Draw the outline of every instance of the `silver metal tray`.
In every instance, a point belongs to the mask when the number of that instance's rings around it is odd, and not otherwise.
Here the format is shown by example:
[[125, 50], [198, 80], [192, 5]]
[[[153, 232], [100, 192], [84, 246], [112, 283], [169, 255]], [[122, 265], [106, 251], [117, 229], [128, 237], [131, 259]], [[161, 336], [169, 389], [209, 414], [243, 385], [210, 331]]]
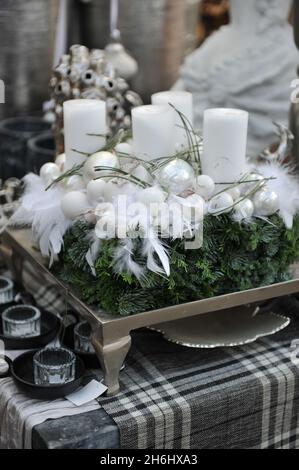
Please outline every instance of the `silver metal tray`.
[[180, 320], [187, 319], [212, 312], [218, 312], [295, 293], [299, 291], [299, 276], [295, 275], [293, 280], [245, 291], [220, 296], [133, 315], [128, 317], [117, 317], [91, 307], [86, 304], [76, 296], [76, 292], [70, 287], [54, 276], [48, 269], [47, 262], [33, 246], [30, 230], [19, 230], [7, 231], [3, 234], [0, 249], [14, 275], [17, 280], [21, 280], [23, 260], [27, 260], [36, 268], [45, 279], [56, 285], [61, 294], [65, 295], [69, 304], [91, 323], [93, 334], [92, 340], [103, 369], [105, 383], [108, 388], [108, 394], [116, 394], [119, 390], [119, 373], [131, 344], [131, 331], [144, 327], [151, 327], [163, 331], [158, 325]]

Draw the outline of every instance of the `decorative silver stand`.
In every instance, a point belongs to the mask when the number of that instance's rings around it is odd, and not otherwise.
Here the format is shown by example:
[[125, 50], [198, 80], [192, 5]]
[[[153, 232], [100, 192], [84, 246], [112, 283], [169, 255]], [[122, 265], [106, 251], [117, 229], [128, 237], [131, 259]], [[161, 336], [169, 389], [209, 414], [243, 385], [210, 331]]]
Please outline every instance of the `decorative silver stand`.
[[[17, 280], [22, 278], [23, 261], [27, 260], [37, 269], [42, 278], [56, 284], [58, 291], [65, 296], [70, 305], [89, 321], [93, 330], [92, 340], [103, 370], [105, 383], [108, 388], [108, 395], [119, 393], [119, 372], [131, 345], [131, 332], [142, 327], [153, 327], [157, 330], [164, 331], [166, 336], [182, 344], [196, 345], [202, 343], [206, 319], [211, 316], [204, 316], [201, 320], [201, 315], [211, 312], [217, 312], [217, 319], [226, 314], [225, 310], [299, 292], [299, 278], [290, 281], [246, 291], [229, 294], [153, 311], [146, 312], [127, 317], [118, 317], [109, 315], [103, 311], [95, 309], [87, 305], [76, 296], [76, 292], [53, 275], [47, 267], [47, 262], [37, 250], [33, 248], [31, 241], [30, 230], [16, 230], [3, 233], [0, 249], [8, 265]], [[233, 315], [240, 316], [238, 330], [244, 330], [248, 327], [248, 316], [240, 309], [234, 311]], [[274, 332], [288, 324], [288, 319], [282, 319], [273, 326], [273, 318], [271, 318], [270, 332]], [[175, 333], [170, 335], [168, 330], [169, 326]], [[265, 323], [261, 332], [265, 332]], [[178, 331], [182, 334], [181, 339], [178, 335]], [[246, 320], [246, 328], [242, 322]], [[199, 332], [199, 339], [195, 338]], [[192, 341], [189, 340], [192, 332]]]
[[287, 327], [290, 323], [290, 319], [282, 315], [270, 312], [261, 313], [258, 307], [246, 306], [243, 306], [183, 319], [171, 322], [161, 324], [151, 328], [162, 333], [165, 339], [180, 345], [195, 348], [201, 348], [210, 349], [220, 347], [233, 347], [250, 343], [255, 341], [261, 337], [271, 335], [276, 333]]

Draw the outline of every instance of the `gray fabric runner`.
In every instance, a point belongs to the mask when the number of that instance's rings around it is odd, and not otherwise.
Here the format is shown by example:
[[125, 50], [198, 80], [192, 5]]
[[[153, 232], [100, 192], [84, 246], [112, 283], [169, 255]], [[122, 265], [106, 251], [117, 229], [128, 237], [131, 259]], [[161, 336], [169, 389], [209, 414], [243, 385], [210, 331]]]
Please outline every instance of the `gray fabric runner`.
[[161, 449], [239, 449], [256, 448], [260, 449], [277, 448], [282, 449], [299, 448], [299, 417], [298, 413], [299, 387], [299, 368], [291, 362], [291, 341], [299, 337], [299, 317], [293, 316], [292, 325], [282, 332], [271, 337], [262, 339], [253, 344], [235, 348], [223, 348], [215, 350], [193, 350], [167, 343], [160, 335], [151, 332], [139, 333], [135, 336], [134, 346], [127, 361], [127, 366], [121, 376], [122, 393], [115, 398], [101, 398], [101, 404], [119, 426], [122, 448]]

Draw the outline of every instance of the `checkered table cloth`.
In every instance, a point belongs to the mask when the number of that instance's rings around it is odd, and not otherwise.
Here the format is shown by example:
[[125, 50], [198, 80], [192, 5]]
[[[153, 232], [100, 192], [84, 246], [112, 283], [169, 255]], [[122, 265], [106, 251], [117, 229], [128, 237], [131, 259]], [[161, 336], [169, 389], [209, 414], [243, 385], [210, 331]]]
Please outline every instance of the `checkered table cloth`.
[[[99, 399], [101, 404], [119, 427], [121, 447], [131, 449], [224, 449], [271, 448], [282, 449], [299, 448], [299, 365], [291, 359], [291, 343], [299, 337], [299, 302], [294, 298], [289, 298], [277, 303], [281, 312], [292, 317], [292, 323], [288, 328], [275, 335], [242, 347], [207, 350], [190, 349], [169, 343], [157, 333], [147, 330], [142, 330], [133, 334], [133, 345], [126, 361], [126, 368], [121, 374], [121, 393], [115, 397]], [[51, 310], [64, 311], [64, 301], [58, 298], [54, 288], [39, 285], [40, 281], [32, 272], [26, 276], [26, 282], [42, 306]]]

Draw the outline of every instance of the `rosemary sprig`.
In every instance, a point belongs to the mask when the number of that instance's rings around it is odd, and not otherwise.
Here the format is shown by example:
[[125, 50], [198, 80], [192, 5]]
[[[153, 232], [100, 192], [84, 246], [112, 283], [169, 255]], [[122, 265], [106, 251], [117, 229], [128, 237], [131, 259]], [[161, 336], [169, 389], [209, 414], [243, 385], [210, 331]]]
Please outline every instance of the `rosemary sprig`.
[[46, 186], [46, 191], [50, 189], [53, 186], [67, 178], [72, 176], [75, 175], [80, 175], [81, 173], [81, 169], [83, 168], [84, 164], [85, 163], [83, 163], [73, 167], [69, 170], [65, 172], [57, 178], [47, 187]]
[[198, 147], [198, 143], [196, 141], [195, 137], [196, 135], [192, 125], [188, 118], [174, 106], [170, 103], [169, 104], [176, 112], [179, 116], [182, 122], [184, 130], [185, 130], [187, 138], [189, 149], [189, 157], [191, 154], [193, 150], [194, 155], [197, 165], [195, 169], [197, 176], [199, 173], [201, 164], [200, 161], [200, 155]]
[[145, 189], [146, 187], [150, 187], [151, 185], [143, 180], [133, 175], [121, 169], [111, 167], [107, 166], [99, 166], [94, 168], [97, 171], [111, 171], [110, 175], [105, 174], [99, 175], [99, 177], [94, 179], [108, 178], [107, 177], [111, 178], [115, 178], [126, 179], [126, 180], [138, 185]]
[[239, 185], [251, 183], [266, 182], [276, 179], [275, 177], [271, 177], [265, 178], [262, 180], [252, 179], [254, 180], [246, 180], [248, 174], [246, 174], [238, 181], [233, 183], [231, 182], [225, 182], [217, 183], [217, 185], [225, 185], [226, 187], [220, 191], [216, 193], [215, 193], [213, 197], [215, 197], [227, 191], [227, 190], [235, 188], [239, 186]]
[[[229, 211], [248, 198], [250, 198], [257, 192], [265, 186], [268, 179], [266, 178], [263, 180], [254, 180], [259, 182], [257, 184], [252, 190], [242, 196], [238, 201], [235, 201], [233, 205], [229, 206], [223, 210], [216, 211], [212, 211], [210, 215], [216, 216], [220, 215]], [[224, 192], [229, 188], [225, 188], [227, 189], [222, 192]]]
[[[109, 139], [108, 139], [104, 147], [93, 153], [104, 151], [112, 151], [122, 140], [127, 133], [122, 129]], [[83, 167], [85, 162], [82, 163], [73, 167], [65, 172], [53, 181], [46, 189], [47, 190], [53, 186], [67, 178], [68, 178], [74, 175], [81, 175], [81, 171]], [[86, 157], [89, 158], [92, 154], [80, 151], [73, 149], [73, 151]]]
[[154, 163], [150, 161], [147, 161], [143, 159], [127, 153], [123, 152], [118, 152], [117, 150], [117, 154], [119, 158], [129, 158], [136, 161], [141, 163], [144, 167], [145, 166], [149, 165], [147, 166], [153, 167], [154, 165]]

